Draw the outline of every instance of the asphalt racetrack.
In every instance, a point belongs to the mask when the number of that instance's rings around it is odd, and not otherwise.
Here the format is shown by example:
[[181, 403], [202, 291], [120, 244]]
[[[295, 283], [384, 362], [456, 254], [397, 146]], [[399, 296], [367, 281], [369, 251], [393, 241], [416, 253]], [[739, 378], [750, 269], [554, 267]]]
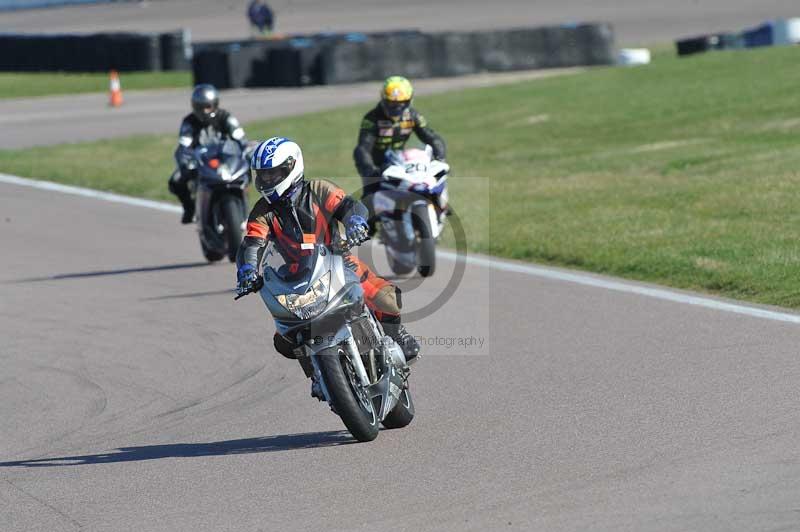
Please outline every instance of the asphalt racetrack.
[[[272, 324], [256, 296], [233, 303], [234, 268], [229, 264], [205, 265], [193, 228], [178, 225], [178, 213], [0, 183], [0, 531], [157, 531], [322, 530], [763, 531], [800, 529], [800, 413], [798, 403], [800, 324], [683, 303], [607, 289], [601, 276], [593, 286], [470, 263], [456, 291], [431, 315], [408, 325], [426, 344], [424, 358], [415, 366], [412, 381], [418, 416], [406, 430], [383, 431], [372, 444], [354, 444], [338, 418], [310, 397], [299, 365], [276, 354], [271, 347]], [[358, 29], [411, 25], [435, 28], [522, 25], [574, 19], [612, 19], [624, 42], [662, 42], [678, 35], [738, 27], [792, 12], [794, 1], [578, 2], [489, 2], [438, 2], [435, 9], [451, 17], [431, 17], [431, 3], [372, 2], [353, 19], [338, 4], [295, 0], [284, 5], [284, 21], [302, 31], [321, 24]], [[240, 2], [197, 1], [189, 16], [182, 1], [150, 2], [148, 6], [99, 6], [2, 14], [0, 30], [165, 29], [191, 24], [197, 38], [225, 38], [227, 21], [244, 31]], [[418, 314], [443, 292], [455, 265], [444, 259], [435, 278], [426, 281], [402, 280], [408, 312]], [[68, 109], [74, 98], [52, 108], [68, 114], [50, 121], [61, 132], [47, 142], [69, 141], [69, 129], [82, 130]], [[204, 23], [210, 5], [232, 6], [220, 24]], [[24, 135], [25, 122], [4, 123], [3, 148], [12, 130]], [[136, 20], [120, 13], [135, 9], [159, 15]], [[136, 126], [118, 123], [114, 135], [137, 132]], [[379, 273], [387, 271], [374, 247]]]
[[[178, 214], [5, 184], [0, 185], [0, 238], [4, 250], [0, 281], [0, 420], [0, 531], [122, 530], [470, 530], [687, 530], [720, 531], [787, 530], [800, 528], [800, 414], [797, 407], [799, 325], [470, 265], [456, 292], [431, 317], [408, 325], [428, 346], [412, 377], [418, 416], [409, 428], [383, 432], [373, 444], [354, 444], [338, 418], [309, 396], [309, 386], [295, 362], [284, 359], [271, 349], [272, 325], [259, 298], [233, 302], [234, 267], [203, 263], [193, 228], [179, 226]], [[408, 313], [422, 309], [443, 292], [454, 263], [442, 260], [438, 274], [423, 284], [401, 279]]]

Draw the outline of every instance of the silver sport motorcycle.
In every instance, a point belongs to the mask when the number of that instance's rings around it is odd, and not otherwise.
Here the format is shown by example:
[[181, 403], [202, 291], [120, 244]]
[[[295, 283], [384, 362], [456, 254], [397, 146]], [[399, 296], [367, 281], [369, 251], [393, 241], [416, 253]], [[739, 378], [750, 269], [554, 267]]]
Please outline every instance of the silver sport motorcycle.
[[[291, 266], [283, 261], [272, 245], [265, 253], [262, 282], [251, 291], [257, 291], [274, 319], [277, 331], [285, 337], [294, 339], [299, 348], [294, 351], [298, 357], [308, 357], [313, 367], [313, 380], [333, 412], [340, 417], [351, 434], [358, 440], [364, 442], [377, 438], [380, 424], [389, 429], [404, 427], [412, 421], [415, 411], [408, 385], [409, 369], [401, 348], [384, 332], [380, 324], [366, 305], [359, 278], [345, 264], [348, 243], [341, 242], [334, 245], [306, 244], [305, 254], [299, 263]], [[251, 292], [239, 292], [237, 299]]]

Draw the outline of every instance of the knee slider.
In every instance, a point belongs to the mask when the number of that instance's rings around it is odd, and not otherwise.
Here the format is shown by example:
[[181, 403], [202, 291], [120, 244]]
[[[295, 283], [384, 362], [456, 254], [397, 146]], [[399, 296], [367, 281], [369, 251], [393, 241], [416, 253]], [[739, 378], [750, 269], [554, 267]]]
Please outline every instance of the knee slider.
[[374, 303], [377, 309], [384, 313], [391, 315], [400, 315], [400, 306], [395, 287], [391, 286], [387, 286], [380, 289], [376, 294], [374, 298]]

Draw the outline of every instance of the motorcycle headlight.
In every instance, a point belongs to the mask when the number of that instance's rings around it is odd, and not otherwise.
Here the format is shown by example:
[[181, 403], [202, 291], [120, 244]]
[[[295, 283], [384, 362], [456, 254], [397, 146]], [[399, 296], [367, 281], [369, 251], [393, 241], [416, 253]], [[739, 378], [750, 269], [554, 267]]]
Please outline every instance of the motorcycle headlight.
[[221, 178], [226, 181], [232, 181], [235, 176], [231, 172], [230, 167], [224, 164], [219, 167], [218, 173], [219, 172]]
[[279, 295], [275, 297], [281, 305], [301, 319], [309, 319], [315, 317], [323, 311], [327, 304], [327, 300], [329, 291], [331, 274], [329, 272], [314, 282], [305, 294], [295, 294]]

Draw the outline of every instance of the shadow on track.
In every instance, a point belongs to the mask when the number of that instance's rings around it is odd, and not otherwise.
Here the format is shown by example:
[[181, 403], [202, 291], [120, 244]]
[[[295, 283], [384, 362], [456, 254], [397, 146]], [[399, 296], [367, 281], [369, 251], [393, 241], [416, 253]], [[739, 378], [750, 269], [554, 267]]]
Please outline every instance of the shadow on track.
[[204, 443], [172, 444], [118, 448], [117, 452], [89, 455], [82, 455], [4, 462], [0, 463], [0, 467], [51, 467], [115, 463], [133, 461], [155, 460], [165, 458], [183, 458], [272, 452], [319, 448], [358, 443], [347, 431], [326, 431], [300, 434], [283, 435]]
[[196, 298], [223, 295], [228, 295], [232, 297], [236, 295], [236, 291], [233, 289], [228, 289], [224, 290], [220, 290], [201, 292], [188, 293], [151, 297], [142, 299], [142, 301], [156, 301], [176, 299]]
[[22, 279], [9, 282], [14, 283], [38, 282], [47, 281], [76, 279], [131, 274], [187, 269], [203, 267], [207, 266], [211, 263], [205, 262], [195, 262], [191, 263], [184, 263], [145, 267], [127, 268], [112, 270], [101, 270], [97, 271], [60, 274], [44, 277]]

